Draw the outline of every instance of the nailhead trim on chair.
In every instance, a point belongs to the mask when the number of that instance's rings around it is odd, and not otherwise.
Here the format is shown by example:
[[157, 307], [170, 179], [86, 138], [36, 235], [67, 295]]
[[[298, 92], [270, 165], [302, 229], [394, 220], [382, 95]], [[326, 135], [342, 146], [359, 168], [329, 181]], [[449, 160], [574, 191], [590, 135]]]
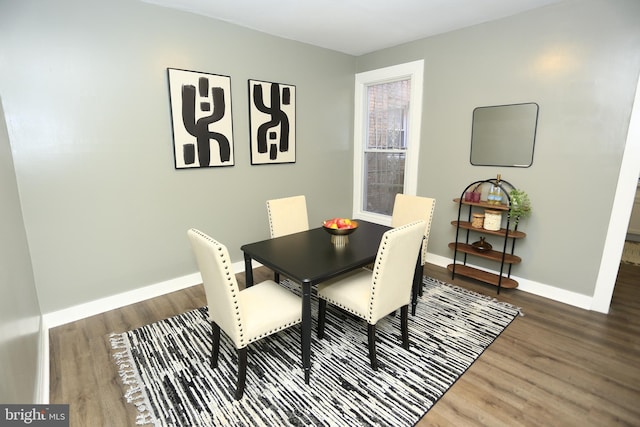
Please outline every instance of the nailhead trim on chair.
[[223, 264], [225, 264], [224, 268], [226, 272], [226, 278], [228, 286], [230, 286], [236, 315], [237, 324], [239, 332], [240, 344], [240, 348], [246, 347], [248, 344], [245, 340], [244, 331], [242, 327], [240, 316], [240, 309], [239, 305], [238, 296], [236, 292], [235, 293], [236, 287], [233, 281], [233, 277], [230, 272], [226, 261], [224, 257], [223, 247], [216, 241], [209, 236], [203, 233], [196, 229], [192, 229], [194, 232], [212, 244], [215, 245], [218, 251], [218, 256], [223, 258]]
[[294, 325], [299, 322], [291, 322], [287, 324], [275, 329], [266, 332], [258, 336], [247, 342], [247, 345], [262, 338], [270, 335], [274, 333], [287, 328]]
[[367, 314], [359, 313], [352, 309], [345, 306], [334, 300], [324, 297], [325, 300], [333, 305], [337, 306], [338, 307], [363, 319], [367, 318]]
[[429, 214], [428, 219], [426, 219], [427, 224], [425, 229], [427, 232], [424, 237], [421, 248], [421, 264], [423, 267], [426, 262], [426, 258], [428, 242], [433, 215], [435, 208], [436, 201], [437, 200], [433, 199], [433, 203], [431, 205], [431, 210]]
[[[376, 262], [375, 267], [373, 274], [372, 287], [369, 308], [369, 312], [366, 319], [369, 324], [373, 324], [372, 321], [372, 317], [373, 307], [376, 289], [377, 282], [380, 275], [380, 263]], [[389, 238], [385, 233], [383, 242], [381, 243], [380, 252], [380, 261], [384, 260]], [[403, 227], [397, 228], [393, 231], [402, 229]]]
[[267, 201], [266, 205], [267, 205], [268, 216], [270, 232], [270, 236], [273, 236], [274, 234], [272, 217], [270, 204]]
[[[236, 316], [237, 326], [239, 331], [239, 335], [241, 347], [245, 347], [248, 343], [245, 342], [244, 329], [243, 331], [240, 315], [240, 310], [238, 298], [238, 294], [236, 292], [236, 287], [232, 279], [232, 277], [227, 264], [227, 260], [224, 258], [222, 262], [224, 265], [227, 283], [230, 286], [233, 299]], [[222, 247], [218, 245], [219, 256], [222, 258], [225, 256], [222, 250]]]

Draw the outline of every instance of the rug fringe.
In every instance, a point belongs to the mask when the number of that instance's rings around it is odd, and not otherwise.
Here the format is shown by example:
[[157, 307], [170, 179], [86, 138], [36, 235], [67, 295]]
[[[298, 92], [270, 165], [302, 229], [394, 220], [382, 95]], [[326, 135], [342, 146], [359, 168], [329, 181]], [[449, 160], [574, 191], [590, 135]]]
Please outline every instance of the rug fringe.
[[112, 355], [118, 368], [120, 377], [123, 384], [129, 386], [126, 390], [124, 396], [127, 402], [135, 405], [138, 413], [136, 417], [136, 425], [150, 425], [148, 424], [158, 425], [158, 422], [150, 411], [150, 403], [144, 389], [144, 384], [133, 364], [133, 359], [128, 342], [124, 334], [114, 334], [109, 335], [112, 350], [123, 350], [113, 353]]

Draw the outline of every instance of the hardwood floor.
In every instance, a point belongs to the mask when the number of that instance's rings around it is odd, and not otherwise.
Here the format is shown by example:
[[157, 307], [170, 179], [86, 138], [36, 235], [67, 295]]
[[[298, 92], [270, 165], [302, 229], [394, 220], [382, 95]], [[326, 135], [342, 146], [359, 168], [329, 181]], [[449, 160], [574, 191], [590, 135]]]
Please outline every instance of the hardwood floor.
[[[525, 315], [516, 319], [424, 417], [416, 426], [640, 426], [640, 267], [621, 264], [610, 313], [606, 315], [575, 308], [516, 290], [503, 290], [497, 298], [520, 307]], [[122, 332], [202, 306], [206, 304], [203, 287], [198, 286], [91, 317], [50, 330], [50, 403], [70, 403], [71, 426], [134, 426], [136, 412], [132, 405], [125, 402], [118, 374], [110, 355], [109, 334]], [[453, 282], [447, 269], [427, 264], [425, 274], [496, 298], [495, 288], [457, 277]], [[256, 281], [272, 277], [271, 272], [264, 267], [254, 272]], [[238, 281], [244, 285], [244, 274], [238, 274]]]

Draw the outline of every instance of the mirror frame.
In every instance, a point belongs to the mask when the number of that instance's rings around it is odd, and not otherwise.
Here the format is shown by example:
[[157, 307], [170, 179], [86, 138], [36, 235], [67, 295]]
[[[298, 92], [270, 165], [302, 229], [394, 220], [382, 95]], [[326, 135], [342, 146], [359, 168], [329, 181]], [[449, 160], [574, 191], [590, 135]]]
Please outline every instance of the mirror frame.
[[473, 166], [481, 166], [520, 167], [525, 168], [532, 166], [533, 161], [539, 111], [539, 105], [533, 102], [525, 103], [478, 107], [473, 110], [470, 161]]

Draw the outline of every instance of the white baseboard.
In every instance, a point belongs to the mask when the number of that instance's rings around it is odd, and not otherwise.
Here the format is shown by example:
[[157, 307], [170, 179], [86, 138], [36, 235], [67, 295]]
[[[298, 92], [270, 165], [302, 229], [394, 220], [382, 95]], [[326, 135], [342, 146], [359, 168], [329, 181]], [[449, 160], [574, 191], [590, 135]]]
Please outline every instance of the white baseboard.
[[[43, 318], [44, 328], [48, 329], [108, 311], [126, 306], [135, 303], [200, 284], [202, 283], [201, 274], [195, 273], [136, 289], [130, 291], [96, 300], [57, 311], [43, 314]], [[235, 273], [239, 273], [244, 272], [244, 261], [237, 262], [232, 265]], [[262, 265], [254, 261], [253, 269]]]
[[[569, 291], [545, 284], [517, 277], [512, 275], [511, 277], [518, 282], [518, 290], [524, 291], [532, 294], [546, 298], [569, 305], [588, 310], [591, 309], [593, 297]], [[452, 263], [452, 259], [428, 253], [426, 261], [445, 268]], [[497, 274], [498, 272], [486, 269], [482, 269]], [[474, 266], [481, 269], [480, 267]]]
[[640, 242], [640, 230], [638, 230], [632, 233], [630, 229], [626, 236], [626, 240], [630, 241], [639, 242]]
[[47, 329], [55, 327], [128, 305], [159, 296], [202, 283], [200, 273], [196, 273], [147, 286], [130, 291], [96, 300], [53, 312], [47, 313], [43, 315], [45, 325]]

